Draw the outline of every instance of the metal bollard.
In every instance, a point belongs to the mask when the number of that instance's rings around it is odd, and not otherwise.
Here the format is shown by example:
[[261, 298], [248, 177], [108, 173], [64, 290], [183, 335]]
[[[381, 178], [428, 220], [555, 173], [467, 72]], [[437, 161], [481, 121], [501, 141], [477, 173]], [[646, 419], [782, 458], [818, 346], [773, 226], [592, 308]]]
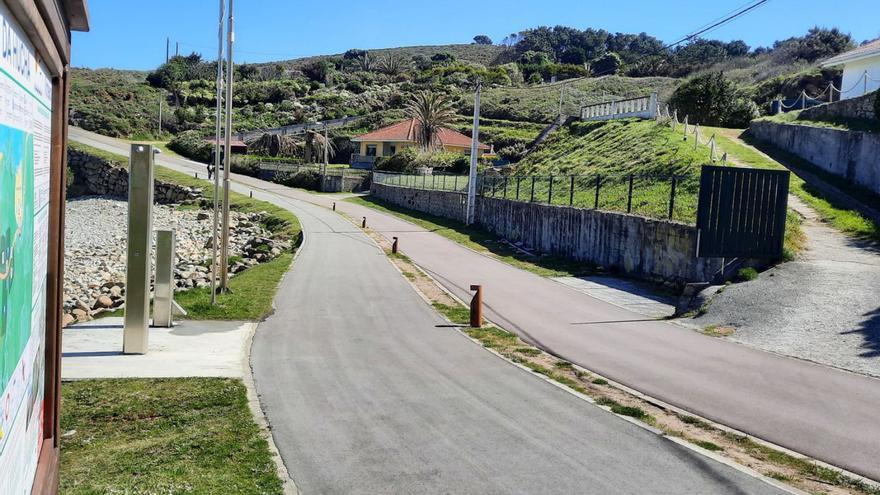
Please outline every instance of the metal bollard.
[[131, 148], [129, 173], [128, 230], [126, 273], [126, 308], [124, 313], [123, 354], [146, 354], [148, 349], [149, 291], [152, 239], [152, 213], [154, 185], [154, 155], [152, 146], [133, 144]]
[[333, 202], [332, 207], [332, 211], [336, 211], [336, 202]]
[[175, 262], [176, 239], [174, 230], [157, 230], [156, 235], [156, 250], [155, 283], [153, 302], [153, 327], [168, 328], [173, 327], [173, 296], [174, 290], [173, 277]]
[[399, 242], [398, 237], [393, 237], [392, 250], [392, 254], [397, 254], [398, 252], [398, 246]]
[[363, 217], [362, 222], [362, 228], [366, 228], [366, 217]]
[[253, 198], [253, 191], [251, 190], [249, 194], [249, 197], [252, 198]]
[[482, 314], [482, 285], [471, 285], [470, 290], [475, 292], [470, 305], [470, 326], [474, 328], [481, 328], [483, 323]]

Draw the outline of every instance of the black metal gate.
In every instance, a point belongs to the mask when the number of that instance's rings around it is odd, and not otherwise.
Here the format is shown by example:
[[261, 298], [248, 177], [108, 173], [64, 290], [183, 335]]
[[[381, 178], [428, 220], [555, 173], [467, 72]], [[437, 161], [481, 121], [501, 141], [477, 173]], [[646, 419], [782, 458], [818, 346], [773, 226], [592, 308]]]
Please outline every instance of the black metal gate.
[[697, 217], [697, 226], [699, 232], [697, 257], [754, 258], [774, 258], [782, 256], [790, 175], [789, 171], [764, 170], [730, 167], [702, 166]]

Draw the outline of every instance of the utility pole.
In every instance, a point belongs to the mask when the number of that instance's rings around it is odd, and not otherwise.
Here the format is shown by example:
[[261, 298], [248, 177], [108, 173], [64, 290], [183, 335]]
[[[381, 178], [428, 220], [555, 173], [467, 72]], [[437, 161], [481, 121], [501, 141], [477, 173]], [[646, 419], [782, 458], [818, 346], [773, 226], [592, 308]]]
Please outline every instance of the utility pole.
[[466, 225], [470, 225], [474, 222], [477, 168], [479, 133], [480, 100], [482, 83], [478, 79], [475, 94], [472, 137], [471, 154], [471, 160], [469, 174], [467, 204]]
[[164, 94], [160, 93], [159, 98], [158, 124], [158, 136], [161, 136], [162, 132], [162, 110]]
[[212, 230], [212, 266], [211, 301], [212, 305], [216, 305], [218, 257], [218, 246], [220, 181], [219, 179], [221, 158], [221, 137], [223, 88], [223, 44], [225, 9], [225, 0], [219, 0], [218, 47], [216, 81], [216, 109], [215, 122], [214, 175], [214, 204]]
[[229, 178], [231, 166], [232, 113], [232, 104], [234, 69], [233, 62], [234, 27], [234, 15], [233, 10], [234, 0], [229, 0], [229, 7], [227, 31], [227, 56], [226, 79], [226, 116], [223, 180], [223, 192], [221, 246], [220, 266], [221, 274], [221, 290], [225, 292], [228, 290], [229, 208]]
[[170, 56], [170, 37], [166, 37], [166, 64], [169, 60]]
[[329, 147], [328, 130], [328, 126], [325, 122], [324, 127], [324, 143], [323, 158], [322, 187], [322, 191], [323, 191], [329, 164]]
[[176, 49], [175, 56], [179, 56], [179, 42], [176, 42]]

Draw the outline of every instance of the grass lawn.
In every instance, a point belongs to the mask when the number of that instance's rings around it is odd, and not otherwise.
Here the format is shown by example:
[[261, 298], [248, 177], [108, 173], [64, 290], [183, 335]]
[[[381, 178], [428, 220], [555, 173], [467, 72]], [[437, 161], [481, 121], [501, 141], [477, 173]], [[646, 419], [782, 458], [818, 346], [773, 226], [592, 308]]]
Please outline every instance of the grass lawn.
[[274, 296], [281, 279], [288, 269], [293, 259], [293, 253], [284, 253], [270, 261], [256, 265], [230, 278], [229, 283], [230, 293], [217, 295], [217, 305], [211, 305], [211, 288], [197, 288], [175, 293], [175, 300], [189, 312], [186, 319], [207, 320], [259, 320], [271, 313]]
[[245, 388], [239, 380], [217, 378], [181, 378], [177, 379], [136, 379], [88, 380], [64, 383], [62, 387], [61, 430], [65, 433], [61, 440], [60, 494], [170, 494], [175, 493], [209, 494], [222, 493], [249, 494], [281, 494], [282, 486], [267, 444], [248, 407]]
[[[194, 289], [175, 293], [175, 299], [188, 312], [187, 319], [244, 320], [258, 320], [268, 315], [272, 308], [272, 301], [281, 278], [292, 263], [293, 253], [284, 253], [272, 261], [254, 266], [230, 278], [230, 293], [219, 295], [216, 307], [210, 304], [210, 288]], [[294, 250], [299, 244], [302, 233], [298, 219], [289, 211], [273, 204], [230, 191], [230, 210], [249, 213], [264, 212], [269, 214], [263, 221], [263, 226], [276, 237], [293, 241]], [[214, 190], [211, 182], [157, 165], [154, 179], [186, 186], [201, 188], [208, 203], [212, 203]], [[72, 147], [115, 163], [126, 164], [128, 159], [121, 155], [110, 153], [78, 143], [71, 143]], [[104, 314], [106, 316], [122, 316], [117, 312]], [[183, 204], [180, 208], [193, 208]]]
[[369, 196], [348, 198], [344, 200], [396, 216], [449, 239], [473, 250], [488, 255], [513, 266], [546, 277], [576, 276], [596, 273], [597, 268], [587, 263], [577, 262], [553, 256], [530, 256], [514, 248], [500, 238], [481, 229], [467, 226], [460, 222], [397, 206]]
[[[845, 183], [841, 179], [819, 170], [813, 165], [800, 158], [771, 146], [754, 141], [747, 136], [741, 136], [747, 143], [780, 161], [769, 158], [755, 149], [737, 142], [732, 136], [740, 137], [741, 131], [707, 128], [707, 133], [715, 132], [720, 148], [728, 153], [736, 161], [746, 166], [765, 169], [786, 169], [779, 161], [791, 164], [817, 176], [856, 198], [869, 204], [876, 204], [877, 199], [868, 193]], [[855, 236], [869, 238], [880, 241], [880, 226], [863, 216], [858, 212], [844, 207], [827, 198], [822, 192], [806, 183], [794, 173], [791, 175], [790, 192], [816, 210], [821, 219], [836, 229]]]

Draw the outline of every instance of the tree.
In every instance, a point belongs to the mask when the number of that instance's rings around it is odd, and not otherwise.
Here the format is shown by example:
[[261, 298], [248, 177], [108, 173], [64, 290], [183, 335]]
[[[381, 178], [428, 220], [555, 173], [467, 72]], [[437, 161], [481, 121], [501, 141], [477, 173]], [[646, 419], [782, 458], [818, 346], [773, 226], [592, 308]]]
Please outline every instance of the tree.
[[591, 64], [591, 70], [594, 76], [613, 75], [619, 71], [622, 65], [622, 61], [619, 55], [614, 52], [609, 52]]
[[422, 150], [434, 150], [438, 144], [438, 136], [440, 129], [450, 126], [456, 118], [454, 105], [440, 94], [428, 91], [420, 91], [413, 95], [406, 108], [411, 118], [415, 119], [417, 125], [416, 132], [416, 141]]
[[486, 35], [478, 35], [473, 38], [474, 43], [480, 45], [493, 45], [493, 40], [492, 42], [491, 38]]
[[681, 85], [673, 94], [670, 104], [678, 110], [680, 116], [688, 115], [690, 122], [707, 125], [727, 127], [745, 127], [753, 119], [759, 116], [759, 111], [757, 107], [736, 84], [724, 77], [722, 72], [716, 72], [694, 78]]
[[583, 65], [587, 60], [585, 51], [579, 47], [570, 48], [563, 53], [560, 59], [561, 63], [567, 64], [578, 65]]
[[750, 52], [750, 47], [744, 41], [740, 40], [735, 40], [730, 42], [725, 45], [725, 49], [729, 57], [737, 57], [746, 55]]
[[812, 62], [819, 59], [833, 56], [855, 48], [855, 44], [849, 34], [843, 33], [837, 28], [830, 29], [820, 28], [818, 26], [810, 29], [805, 37], [799, 39], [795, 39], [796, 45], [794, 54], [796, 58]]

